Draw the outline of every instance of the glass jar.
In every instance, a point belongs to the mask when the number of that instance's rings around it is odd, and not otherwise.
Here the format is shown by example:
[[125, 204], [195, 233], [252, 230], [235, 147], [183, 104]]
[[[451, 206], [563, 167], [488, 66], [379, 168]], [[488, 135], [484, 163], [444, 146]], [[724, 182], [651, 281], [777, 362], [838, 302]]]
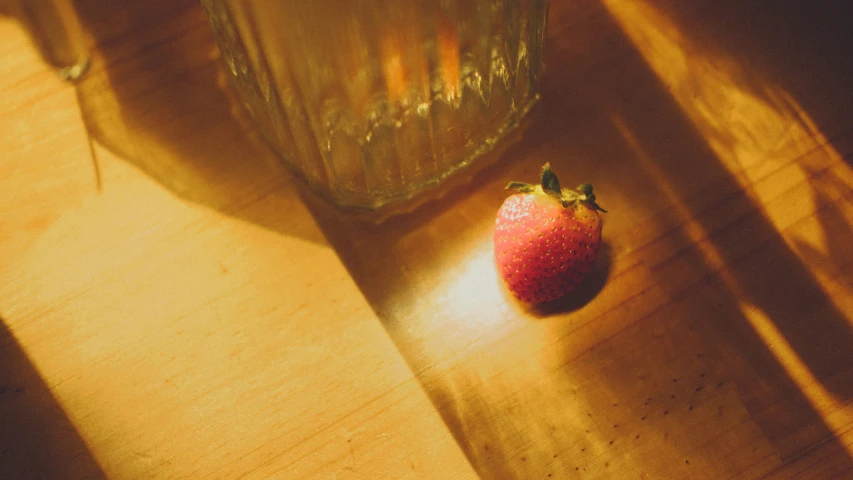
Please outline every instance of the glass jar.
[[287, 164], [315, 188], [338, 205], [372, 209], [412, 197], [435, 186], [489, 150], [512, 130], [537, 100], [548, 0], [387, 0], [380, 2], [343, 0], [202, 0], [240, 99], [260, 132]]

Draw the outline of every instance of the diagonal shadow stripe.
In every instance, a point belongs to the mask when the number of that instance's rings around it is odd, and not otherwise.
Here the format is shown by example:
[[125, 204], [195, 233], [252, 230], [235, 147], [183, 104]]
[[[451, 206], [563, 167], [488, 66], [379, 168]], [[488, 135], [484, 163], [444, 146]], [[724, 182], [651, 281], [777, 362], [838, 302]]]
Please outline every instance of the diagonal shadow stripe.
[[0, 478], [8, 480], [63, 479], [106, 479], [105, 474], [72, 423], [2, 319], [0, 317]]

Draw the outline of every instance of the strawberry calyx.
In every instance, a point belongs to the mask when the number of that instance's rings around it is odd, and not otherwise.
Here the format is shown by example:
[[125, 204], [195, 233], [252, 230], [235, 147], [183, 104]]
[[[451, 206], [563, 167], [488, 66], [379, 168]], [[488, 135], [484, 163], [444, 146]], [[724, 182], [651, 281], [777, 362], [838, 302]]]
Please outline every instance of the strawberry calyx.
[[574, 190], [567, 188], [561, 188], [558, 178], [551, 168], [549, 162], [543, 166], [540, 181], [540, 185], [534, 185], [521, 182], [510, 182], [506, 187], [507, 190], [515, 190], [521, 193], [535, 193], [539, 192], [551, 196], [560, 201], [563, 207], [567, 208], [580, 202], [597, 211], [608, 212], [596, 203], [596, 198], [593, 192], [593, 186], [590, 184], [581, 184]]

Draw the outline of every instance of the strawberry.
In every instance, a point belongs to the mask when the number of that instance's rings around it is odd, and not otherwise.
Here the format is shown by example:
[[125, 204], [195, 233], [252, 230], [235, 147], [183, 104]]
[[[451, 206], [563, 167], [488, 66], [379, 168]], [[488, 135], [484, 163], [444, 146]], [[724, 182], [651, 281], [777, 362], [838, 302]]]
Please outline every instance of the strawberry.
[[591, 184], [582, 184], [575, 190], [561, 188], [557, 177], [546, 162], [542, 170], [540, 185], [532, 185], [519, 182], [510, 182], [506, 188], [520, 192], [507, 198], [498, 212], [494, 235], [495, 257], [498, 268], [509, 289], [518, 299], [531, 304], [543, 303], [560, 298], [575, 288], [590, 270], [595, 261], [601, 242], [602, 225], [599, 211], [606, 212], [595, 201]]

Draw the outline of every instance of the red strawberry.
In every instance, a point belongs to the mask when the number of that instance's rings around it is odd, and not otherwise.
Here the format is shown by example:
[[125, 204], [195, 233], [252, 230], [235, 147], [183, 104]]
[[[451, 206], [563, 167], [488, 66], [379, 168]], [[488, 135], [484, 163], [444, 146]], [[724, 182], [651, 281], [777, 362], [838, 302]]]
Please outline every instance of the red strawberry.
[[580, 185], [576, 190], [562, 189], [556, 176], [546, 162], [541, 175], [541, 185], [531, 185], [513, 181], [506, 187], [520, 192], [507, 198], [498, 212], [494, 236], [496, 262], [502, 276], [511, 291], [518, 299], [531, 304], [537, 304], [557, 299], [574, 289], [592, 267], [601, 243], [601, 233], [602, 225], [599, 211], [605, 212], [595, 201], [591, 184]]

